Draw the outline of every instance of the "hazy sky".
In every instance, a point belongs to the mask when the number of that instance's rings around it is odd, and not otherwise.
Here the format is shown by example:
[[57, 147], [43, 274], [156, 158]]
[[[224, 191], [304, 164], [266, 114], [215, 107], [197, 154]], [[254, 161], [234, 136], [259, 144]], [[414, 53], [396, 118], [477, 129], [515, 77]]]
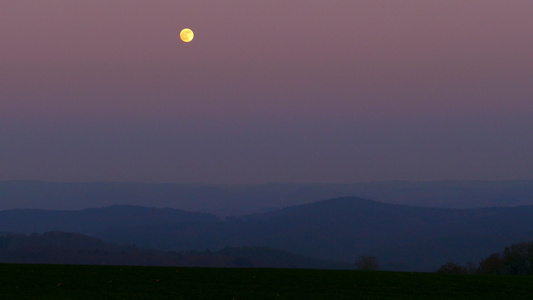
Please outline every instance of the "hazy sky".
[[[0, 180], [33, 179], [56, 181], [126, 181], [194, 183], [349, 182], [385, 180], [496, 179], [533, 179], [533, 0], [353, 1], [306, 0], [232, 1], [108, 1], [37, 1], [1, 0], [0, 11]], [[179, 30], [190, 26], [196, 37], [190, 44], [179, 41]]]

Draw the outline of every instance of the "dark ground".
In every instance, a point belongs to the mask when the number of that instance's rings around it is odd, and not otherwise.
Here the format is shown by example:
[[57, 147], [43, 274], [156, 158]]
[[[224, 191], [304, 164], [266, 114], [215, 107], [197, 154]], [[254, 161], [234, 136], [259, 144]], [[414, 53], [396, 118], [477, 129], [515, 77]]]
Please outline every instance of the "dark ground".
[[36, 265], [0, 264], [0, 294], [3, 299], [530, 299], [533, 295], [533, 277], [529, 276], [453, 275], [446, 274], [325, 270], [277, 269], [252, 269], [151, 267], [57, 265]]

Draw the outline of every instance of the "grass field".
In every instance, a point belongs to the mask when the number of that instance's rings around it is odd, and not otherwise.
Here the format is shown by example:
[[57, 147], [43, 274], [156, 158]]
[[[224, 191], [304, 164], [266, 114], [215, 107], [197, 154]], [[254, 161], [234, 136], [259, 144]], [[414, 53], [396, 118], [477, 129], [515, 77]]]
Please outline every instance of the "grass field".
[[533, 276], [451, 275], [443, 274], [325, 270], [276, 269], [181, 268], [173, 267], [90, 266], [72, 265], [38, 265], [0, 264], [0, 299], [7, 299], [254, 299], [533, 299]]

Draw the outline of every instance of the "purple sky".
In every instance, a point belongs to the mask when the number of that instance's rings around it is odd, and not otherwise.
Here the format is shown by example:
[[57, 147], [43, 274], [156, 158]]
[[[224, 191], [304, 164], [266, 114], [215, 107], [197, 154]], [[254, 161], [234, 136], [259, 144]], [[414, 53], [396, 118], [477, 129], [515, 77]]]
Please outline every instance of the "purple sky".
[[[204, 183], [328, 182], [346, 183], [376, 180], [533, 179], [533, 1], [450, 0], [434, 1], [296, 1], [131, 1], [45, 1], [2, 0], [0, 6], [0, 180], [31, 179], [58, 181], [126, 181]], [[195, 38], [190, 44], [179, 41], [179, 31], [186, 26], [195, 31]]]

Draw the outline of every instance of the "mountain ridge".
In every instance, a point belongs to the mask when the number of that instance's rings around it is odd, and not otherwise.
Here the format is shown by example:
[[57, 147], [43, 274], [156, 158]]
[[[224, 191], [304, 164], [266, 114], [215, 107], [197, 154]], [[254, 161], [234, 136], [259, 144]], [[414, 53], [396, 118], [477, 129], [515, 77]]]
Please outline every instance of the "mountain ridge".
[[222, 217], [246, 214], [323, 200], [341, 196], [359, 197], [388, 203], [429, 207], [458, 208], [469, 208], [493, 206], [515, 206], [533, 204], [533, 180], [517, 180], [513, 181], [430, 181], [426, 182], [406, 181], [393, 181], [344, 184], [289, 184], [277, 183], [253, 185], [220, 185], [164, 183], [112, 182], [76, 182], [70, 183], [35, 181], [0, 181], [0, 209], [31, 208], [71, 210], [78, 210], [91, 207], [105, 207], [115, 204], [127, 204], [143, 206], [166, 207], [217, 214]]
[[[390, 268], [397, 270], [431, 271], [449, 260], [459, 262], [478, 261], [506, 245], [523, 241], [533, 240], [533, 205], [517, 207], [462, 209], [420, 207], [385, 203], [356, 197], [338, 197], [330, 199], [298, 205], [269, 212], [231, 217], [221, 220], [212, 214], [205, 218], [183, 220], [161, 218], [152, 213], [166, 210], [127, 206], [115, 206], [111, 209], [139, 210], [152, 217], [153, 222], [144, 222], [117, 223], [113, 226], [100, 226], [98, 231], [92, 228], [91, 235], [108, 242], [139, 245], [145, 247], [166, 250], [182, 251], [212, 249], [222, 249], [226, 247], [268, 247], [317, 258], [339, 261], [354, 261], [360, 255], [376, 255], [384, 266], [404, 266]], [[10, 231], [6, 223], [6, 210], [0, 213], [0, 231]], [[59, 220], [55, 211], [49, 219]], [[88, 212], [110, 211], [108, 209], [95, 209]], [[69, 231], [73, 228], [56, 228]], [[33, 226], [39, 225], [33, 219]]]

